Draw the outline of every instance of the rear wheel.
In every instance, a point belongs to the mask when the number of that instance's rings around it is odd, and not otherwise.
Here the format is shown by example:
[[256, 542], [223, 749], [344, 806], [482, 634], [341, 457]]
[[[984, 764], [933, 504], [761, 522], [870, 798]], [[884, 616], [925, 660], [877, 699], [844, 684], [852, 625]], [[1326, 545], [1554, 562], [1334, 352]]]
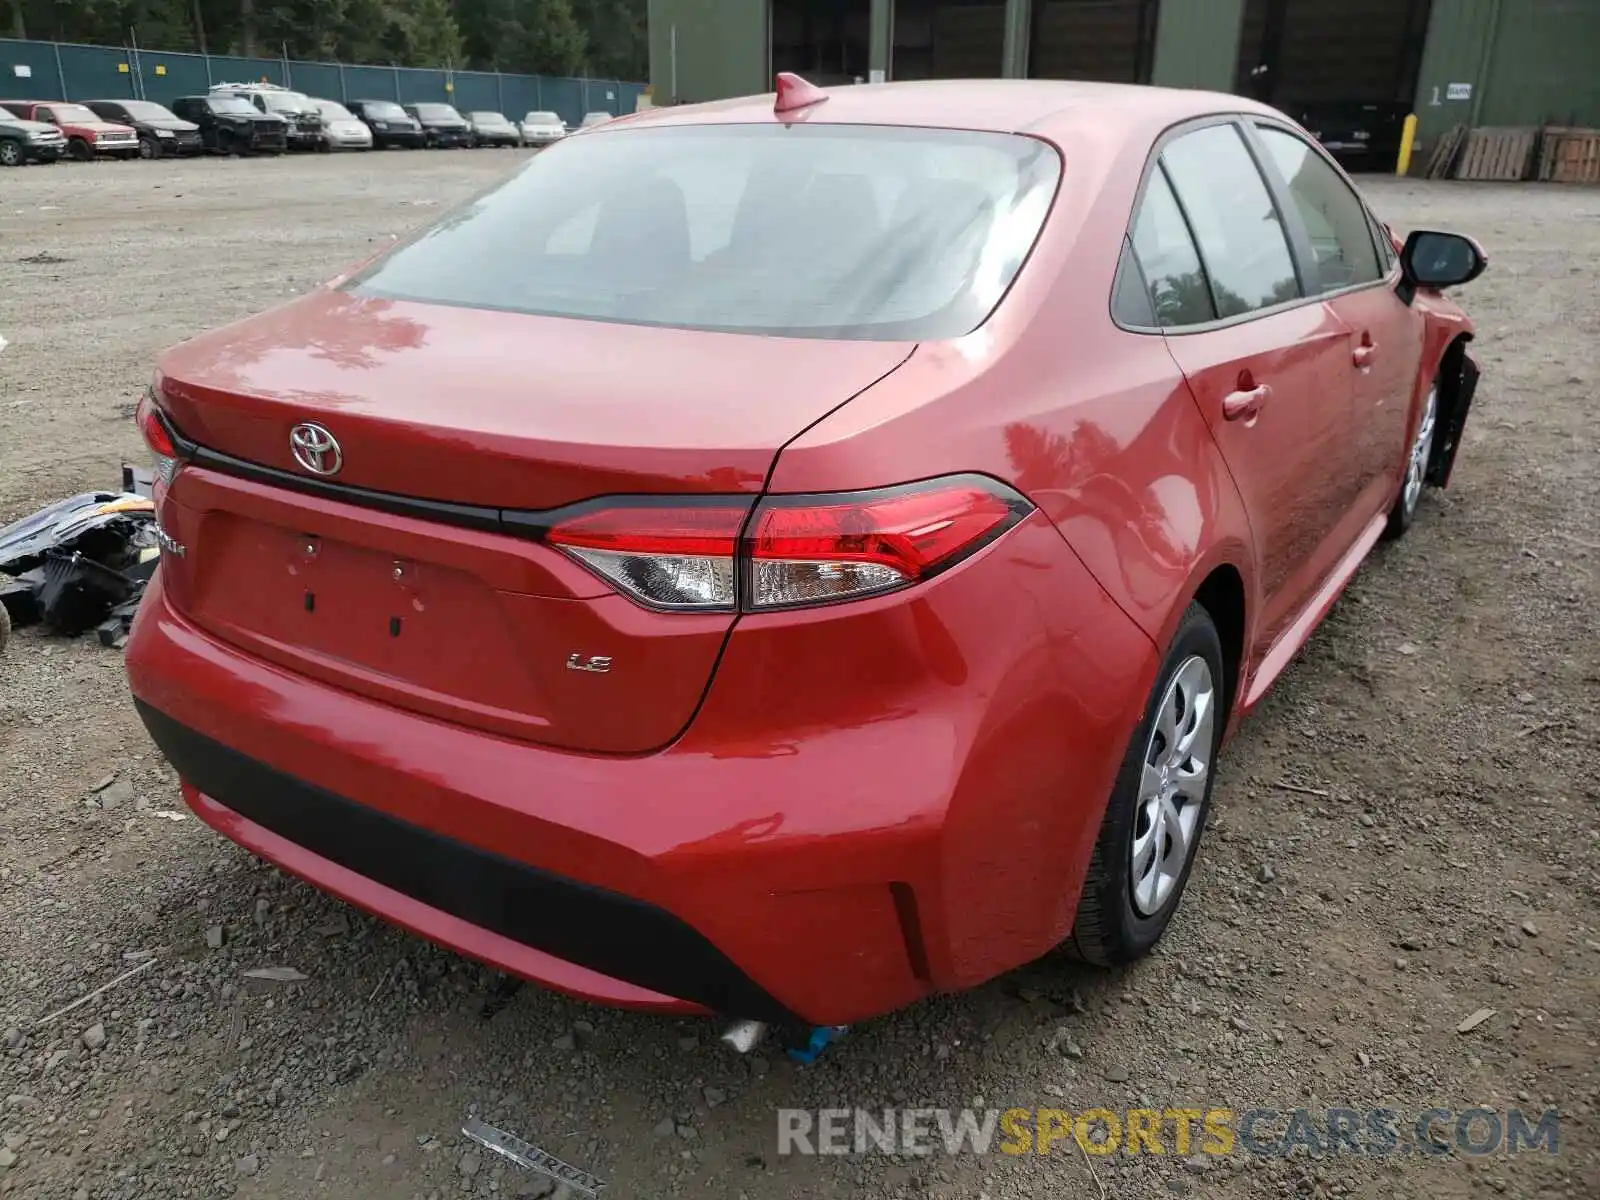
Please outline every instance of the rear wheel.
[[1163, 662], [1142, 719], [1131, 740], [1109, 802], [1080, 896], [1073, 932], [1064, 949], [1088, 962], [1107, 966], [1129, 962], [1146, 954], [1162, 936], [1183, 894], [1209, 810], [1215, 759], [1225, 721], [1222, 649], [1216, 626], [1204, 608], [1192, 603], [1181, 622]]
[[20, 143], [7, 139], [0, 141], [0, 166], [15, 167], [23, 165], [24, 161], [24, 154]]
[[1386, 538], [1395, 539], [1404, 535], [1413, 523], [1419, 505], [1432, 452], [1438, 414], [1438, 386], [1436, 381], [1429, 387], [1416, 433], [1406, 461], [1401, 491], [1390, 511], [1384, 533]]

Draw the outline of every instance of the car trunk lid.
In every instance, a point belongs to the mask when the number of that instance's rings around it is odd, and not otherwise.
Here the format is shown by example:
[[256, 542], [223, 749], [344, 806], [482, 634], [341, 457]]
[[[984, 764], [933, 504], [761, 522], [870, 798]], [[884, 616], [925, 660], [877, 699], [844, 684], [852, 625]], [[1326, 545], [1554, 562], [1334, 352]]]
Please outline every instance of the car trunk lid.
[[[627, 599], [558, 551], [497, 525], [493, 513], [548, 510], [606, 494], [759, 494], [778, 449], [797, 433], [905, 361], [910, 344], [725, 335], [424, 305], [321, 291], [272, 312], [184, 344], [164, 358], [159, 381], [163, 407], [179, 431], [206, 451], [180, 474], [162, 503], [163, 528], [187, 552], [168, 556], [162, 575], [172, 603], [208, 632], [287, 668], [404, 708], [513, 737], [590, 751], [633, 753], [659, 748], [682, 731], [708, 683], [733, 615], [654, 612]], [[342, 461], [336, 473], [318, 479], [293, 457], [289, 431], [312, 422], [337, 438]], [[397, 514], [395, 498], [424, 503]]]

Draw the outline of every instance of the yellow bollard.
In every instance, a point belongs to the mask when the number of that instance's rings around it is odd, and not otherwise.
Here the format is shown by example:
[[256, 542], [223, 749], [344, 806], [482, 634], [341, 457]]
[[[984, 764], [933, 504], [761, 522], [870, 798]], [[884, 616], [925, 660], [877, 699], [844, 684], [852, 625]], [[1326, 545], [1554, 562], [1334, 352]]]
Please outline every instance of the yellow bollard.
[[1404, 121], [1395, 175], [1403, 177], [1408, 174], [1415, 139], [1417, 124], [1417, 117], [1414, 113], [1408, 115]]

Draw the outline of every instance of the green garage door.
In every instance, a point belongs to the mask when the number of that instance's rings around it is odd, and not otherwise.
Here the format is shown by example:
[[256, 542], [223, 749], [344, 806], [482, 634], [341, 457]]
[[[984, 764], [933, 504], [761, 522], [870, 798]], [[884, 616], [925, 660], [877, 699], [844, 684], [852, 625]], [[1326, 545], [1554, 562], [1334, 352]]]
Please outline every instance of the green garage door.
[[1600, 125], [1600, 0], [1502, 0], [1496, 39], [1479, 118], [1481, 125]]

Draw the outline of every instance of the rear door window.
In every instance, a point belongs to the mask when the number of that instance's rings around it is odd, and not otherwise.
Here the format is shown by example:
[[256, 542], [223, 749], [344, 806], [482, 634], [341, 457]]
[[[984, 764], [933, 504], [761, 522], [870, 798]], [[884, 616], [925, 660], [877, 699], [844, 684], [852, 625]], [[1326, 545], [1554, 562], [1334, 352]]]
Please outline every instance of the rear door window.
[[1160, 157], [1196, 239], [1219, 318], [1235, 317], [1292, 300], [1302, 295], [1285, 230], [1271, 195], [1238, 128], [1231, 123], [1208, 126], [1183, 135], [1167, 146]]
[[1327, 292], [1378, 281], [1382, 274], [1367, 212], [1361, 201], [1330, 164], [1302, 138], [1277, 127], [1259, 126], [1258, 133], [1274, 166], [1287, 184], [1292, 201], [1306, 227], [1318, 269], [1320, 291]]
[[961, 336], [981, 324], [1006, 291], [1043, 226], [1061, 169], [1059, 155], [1041, 140], [1010, 134], [903, 128], [796, 124], [617, 129], [570, 140], [531, 160], [518, 174], [375, 264], [348, 286], [379, 296], [570, 317], [788, 336], [912, 340]]
[[1166, 329], [1210, 322], [1217, 316], [1209, 284], [1183, 212], [1178, 205], [1164, 169], [1159, 165], [1152, 171], [1132, 230], [1132, 243], [1147, 284], [1158, 324]]

